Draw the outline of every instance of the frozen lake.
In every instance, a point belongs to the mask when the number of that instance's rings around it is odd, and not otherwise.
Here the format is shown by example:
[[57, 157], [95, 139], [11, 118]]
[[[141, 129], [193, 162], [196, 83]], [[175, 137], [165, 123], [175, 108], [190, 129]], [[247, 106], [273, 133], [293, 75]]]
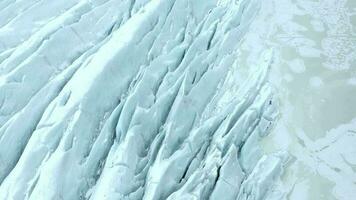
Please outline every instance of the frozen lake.
[[352, 199], [356, 197], [356, 72], [356, 1], [350, 0], [327, 0], [321, 1], [289, 0], [283, 1], [271, 0], [262, 2], [261, 10], [243, 44], [242, 58], [247, 58], [240, 64], [253, 63], [260, 49], [268, 47], [274, 48], [274, 59], [270, 80], [275, 86], [278, 92], [280, 101], [280, 118], [271, 134], [262, 142], [267, 152], [273, 152], [279, 150], [286, 150], [293, 156], [282, 178], [283, 182], [288, 189], [289, 199]]

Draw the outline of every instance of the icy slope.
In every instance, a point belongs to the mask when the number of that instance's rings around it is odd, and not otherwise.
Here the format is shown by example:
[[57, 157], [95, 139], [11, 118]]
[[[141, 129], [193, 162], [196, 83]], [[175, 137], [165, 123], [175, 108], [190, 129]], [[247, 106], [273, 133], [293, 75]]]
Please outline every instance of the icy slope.
[[[284, 87], [283, 81], [275, 77], [283, 74], [281, 49], [287, 42], [276, 43], [273, 28], [294, 23], [274, 6], [278, 0], [60, 0], [2, 0], [0, 4], [0, 200], [65, 200], [90, 199], [94, 200], [135, 199], [157, 200], [162, 199], [231, 199], [246, 200], [291, 198], [291, 183], [298, 184], [293, 178], [286, 178], [284, 172], [290, 173], [293, 159], [303, 163], [304, 158], [293, 145], [283, 145], [285, 140], [279, 136], [286, 132], [281, 126], [292, 124], [293, 115], [288, 115], [284, 104], [289, 101], [282, 92], [296, 89], [291, 87]], [[283, 4], [287, 7], [294, 4], [288, 1]], [[269, 148], [274, 145], [282, 148]], [[349, 192], [344, 198], [351, 197]]]
[[[260, 6], [260, 1], [200, 1], [180, 0], [124, 1], [120, 0], [74, 1], [24, 1], [3, 1], [0, 35], [1, 46], [0, 97], [1, 106], [0, 131], [0, 199], [208, 199], [262, 199], [268, 194], [281, 171], [287, 155], [281, 154], [263, 155], [257, 142], [268, 133], [277, 115], [277, 109], [271, 85], [266, 81], [272, 59], [272, 50], [267, 50], [261, 55], [258, 65], [246, 67], [237, 65], [239, 45]], [[22, 27], [17, 35], [13, 32]]]

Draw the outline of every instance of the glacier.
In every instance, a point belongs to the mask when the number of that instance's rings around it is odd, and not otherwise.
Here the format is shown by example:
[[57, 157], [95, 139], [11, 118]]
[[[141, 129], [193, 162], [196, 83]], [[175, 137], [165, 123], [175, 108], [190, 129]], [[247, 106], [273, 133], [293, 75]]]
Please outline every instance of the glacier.
[[205, 199], [218, 200], [335, 199], [348, 200], [356, 198], [356, 106], [356, 22], [356, 3], [352, 0], [325, 0], [321, 1], [299, 0], [60, 0], [1, 0], [0, 5], [0, 200], [118, 200]]

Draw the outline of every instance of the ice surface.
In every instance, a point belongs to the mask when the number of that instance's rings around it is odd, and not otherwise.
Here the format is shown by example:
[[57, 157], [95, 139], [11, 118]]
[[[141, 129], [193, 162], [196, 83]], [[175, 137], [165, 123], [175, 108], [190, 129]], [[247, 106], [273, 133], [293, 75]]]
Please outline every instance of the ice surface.
[[[288, 161], [305, 159], [298, 153], [319, 148], [340, 135], [339, 130], [335, 130], [319, 141], [314, 143], [303, 133], [295, 133], [304, 141], [302, 149], [298, 146], [270, 149], [272, 138], [277, 138], [273, 144], [288, 143], [287, 139], [280, 137], [282, 131], [280, 127], [286, 124], [284, 103], [288, 102], [281, 93], [292, 88], [281, 86], [275, 76], [283, 74], [283, 70], [277, 70], [280, 62], [283, 43], [276, 45], [266, 32], [272, 24], [294, 23], [282, 13], [276, 13], [273, 19], [269, 19], [271, 3], [278, 4], [276, 0], [67, 0], [60, 1], [46, 0], [2, 0], [0, 4], [0, 200], [67, 200], [88, 199], [92, 200], [141, 199], [151, 200], [172, 199], [237, 199], [242, 200], [281, 199], [304, 196], [288, 191], [290, 179], [285, 177], [293, 166]], [[343, 143], [352, 146], [355, 132], [350, 131], [350, 135], [338, 141], [328, 151], [311, 154], [323, 160], [327, 166], [341, 163], [339, 167], [352, 174], [352, 150], [339, 151]], [[304, 57], [318, 57], [321, 51], [314, 47], [316, 42], [300, 38], [300, 42], [307, 45], [298, 47]], [[310, 63], [296, 58], [288, 63], [293, 73], [301, 75], [307, 71]], [[347, 182], [343, 183], [337, 175], [321, 169], [323, 175], [336, 177], [336, 183], [348, 186], [346, 195], [337, 197], [347, 199], [355, 188]], [[316, 90], [329, 84], [319, 77], [314, 75], [306, 83]], [[325, 31], [320, 23], [314, 20], [312, 24], [317, 32]], [[307, 191], [305, 185], [296, 182], [296, 191]], [[303, 30], [301, 26], [289, 26], [291, 30]], [[335, 155], [331, 160], [326, 155]], [[348, 125], [352, 130], [353, 122]], [[338, 186], [336, 190], [344, 191]]]

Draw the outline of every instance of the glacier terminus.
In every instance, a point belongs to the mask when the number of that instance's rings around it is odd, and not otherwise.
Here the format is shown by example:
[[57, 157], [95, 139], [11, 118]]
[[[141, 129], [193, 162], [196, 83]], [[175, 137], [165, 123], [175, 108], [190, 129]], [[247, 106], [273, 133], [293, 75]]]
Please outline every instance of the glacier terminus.
[[0, 200], [285, 200], [354, 200], [356, 196], [356, 0], [0, 0]]

